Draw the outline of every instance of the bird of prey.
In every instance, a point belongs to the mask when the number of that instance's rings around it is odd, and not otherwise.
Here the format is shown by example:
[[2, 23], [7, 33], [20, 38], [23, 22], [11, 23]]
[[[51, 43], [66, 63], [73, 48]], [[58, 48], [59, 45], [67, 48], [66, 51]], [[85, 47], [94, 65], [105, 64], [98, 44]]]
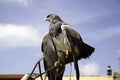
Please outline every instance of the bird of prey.
[[[50, 38], [48, 39], [48, 37], [46, 41], [44, 38], [42, 44], [42, 49], [43, 53], [45, 52], [49, 52], [51, 51], [47, 48], [44, 47], [51, 46], [52, 50], [52, 51], [56, 51], [58, 56], [58, 57], [63, 58], [64, 58], [65, 64], [72, 62], [74, 62], [74, 65], [77, 72], [76, 71], [77, 79], [78, 80], [79, 80], [79, 70], [78, 66], [77, 61], [83, 58], [88, 58], [94, 51], [96, 49], [91, 46], [85, 43], [82, 39], [79, 33], [68, 24], [61, 19], [57, 14], [50, 14], [46, 17], [45, 21], [48, 21], [50, 23], [49, 27], [49, 31], [46, 35], [49, 35]], [[46, 42], [50, 42], [48, 40], [52, 40], [53, 41], [53, 45], [45, 45]], [[43, 37], [45, 38], [47, 36]]]

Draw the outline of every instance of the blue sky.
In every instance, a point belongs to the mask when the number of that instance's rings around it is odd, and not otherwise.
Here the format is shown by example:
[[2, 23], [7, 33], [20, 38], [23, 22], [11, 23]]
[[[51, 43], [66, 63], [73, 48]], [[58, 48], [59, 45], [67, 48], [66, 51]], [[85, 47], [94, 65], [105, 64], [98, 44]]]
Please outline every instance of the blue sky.
[[[74, 0], [22, 0], [0, 0], [0, 74], [21, 73], [30, 73], [33, 67], [39, 58], [41, 58], [43, 53], [42, 53], [40, 49], [41, 47], [41, 41], [44, 35], [48, 30], [49, 23], [48, 25], [48, 23], [44, 21], [44, 19], [47, 15], [51, 13], [55, 13], [59, 15], [65, 22], [70, 24], [73, 28], [79, 32], [85, 42], [96, 48], [96, 49], [93, 55], [88, 59], [87, 60], [83, 59], [79, 61], [79, 65], [81, 74], [84, 75], [104, 75], [106, 74], [106, 70], [108, 65], [111, 65], [113, 72], [119, 71], [118, 66], [118, 54], [117, 54], [120, 50], [120, 1], [118, 0], [78, 0], [80, 1]], [[69, 75], [69, 65], [67, 65], [65, 73], [65, 75]], [[74, 68], [72, 70], [72, 74], [75, 75]], [[42, 68], [43, 70], [43, 65]]]

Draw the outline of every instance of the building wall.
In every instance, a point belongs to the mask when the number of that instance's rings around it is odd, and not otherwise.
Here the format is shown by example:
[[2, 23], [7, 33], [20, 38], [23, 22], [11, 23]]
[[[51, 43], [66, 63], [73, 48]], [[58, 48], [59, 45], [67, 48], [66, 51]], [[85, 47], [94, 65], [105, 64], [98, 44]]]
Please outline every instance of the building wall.
[[113, 80], [120, 80], [120, 73], [116, 72], [115, 71], [113, 78]]
[[25, 74], [0, 74], [0, 80], [20, 80], [24, 75]]
[[[113, 77], [111, 76], [80, 76], [80, 80], [113, 80]], [[63, 80], [69, 80], [70, 78], [70, 76], [65, 76], [64, 75]], [[72, 75], [71, 80], [76, 80], [76, 78], [77, 77], [73, 76]], [[35, 79], [38, 80], [40, 80], [40, 78]], [[46, 80], [48, 80], [47, 78]]]
[[[85, 76], [81, 75], [80, 78], [80, 80], [120, 80], [120, 73], [116, 72], [112, 75], [114, 76], [106, 76], [108, 75], [104, 76], [99, 76], [101, 75], [93, 76], [95, 75], [89, 76]], [[25, 74], [0, 74], [0, 80], [20, 80], [24, 75]], [[70, 78], [70, 76], [65, 76], [64, 75], [63, 80], [69, 80]], [[71, 80], [76, 80], [76, 77], [75, 76], [71, 76]], [[40, 78], [38, 78], [35, 80], [40, 80]], [[46, 80], [48, 80], [47, 78]]]

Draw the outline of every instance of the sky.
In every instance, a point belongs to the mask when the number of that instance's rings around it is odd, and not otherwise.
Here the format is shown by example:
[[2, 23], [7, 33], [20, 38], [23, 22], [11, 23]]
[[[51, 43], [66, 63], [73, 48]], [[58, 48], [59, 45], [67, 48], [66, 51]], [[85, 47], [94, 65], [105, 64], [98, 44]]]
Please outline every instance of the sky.
[[[120, 1], [118, 0], [0, 0], [0, 74], [23, 74], [30, 73], [32, 70], [35, 64], [43, 55], [42, 51], [41, 50], [41, 45], [42, 39], [46, 32], [48, 32], [49, 27], [49, 23], [45, 22], [44, 19], [47, 15], [51, 13], [55, 13], [61, 17], [64, 21], [72, 26], [75, 30], [79, 32], [83, 40], [83, 41], [92, 46], [95, 47], [95, 51], [90, 58], [86, 59], [79, 60], [79, 66], [81, 75], [106, 75], [107, 71], [107, 66], [110, 65], [112, 69], [113, 72], [117, 72], [120, 71], [120, 67], [118, 59], [120, 57], [118, 53], [120, 53]], [[66, 65], [66, 69], [64, 75], [69, 75], [70, 73], [70, 64]], [[72, 75], [75, 75], [75, 71], [73, 65], [72, 66]], [[44, 69], [43, 64], [42, 66], [42, 71]]]

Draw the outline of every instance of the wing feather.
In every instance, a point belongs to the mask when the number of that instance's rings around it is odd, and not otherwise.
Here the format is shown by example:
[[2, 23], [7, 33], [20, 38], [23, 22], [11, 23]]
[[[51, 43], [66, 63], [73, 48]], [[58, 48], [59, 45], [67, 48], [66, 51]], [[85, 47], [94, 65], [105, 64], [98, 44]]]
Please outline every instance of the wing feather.
[[61, 26], [62, 30], [66, 36], [68, 40], [68, 42], [70, 45], [69, 49], [70, 48], [69, 50], [73, 50], [70, 52], [74, 53], [74, 54], [76, 57], [76, 59], [86, 58], [90, 56], [92, 53], [93, 51], [94, 53], [94, 48], [87, 44], [83, 42], [81, 37], [80, 34], [69, 25], [65, 24], [64, 24]]

